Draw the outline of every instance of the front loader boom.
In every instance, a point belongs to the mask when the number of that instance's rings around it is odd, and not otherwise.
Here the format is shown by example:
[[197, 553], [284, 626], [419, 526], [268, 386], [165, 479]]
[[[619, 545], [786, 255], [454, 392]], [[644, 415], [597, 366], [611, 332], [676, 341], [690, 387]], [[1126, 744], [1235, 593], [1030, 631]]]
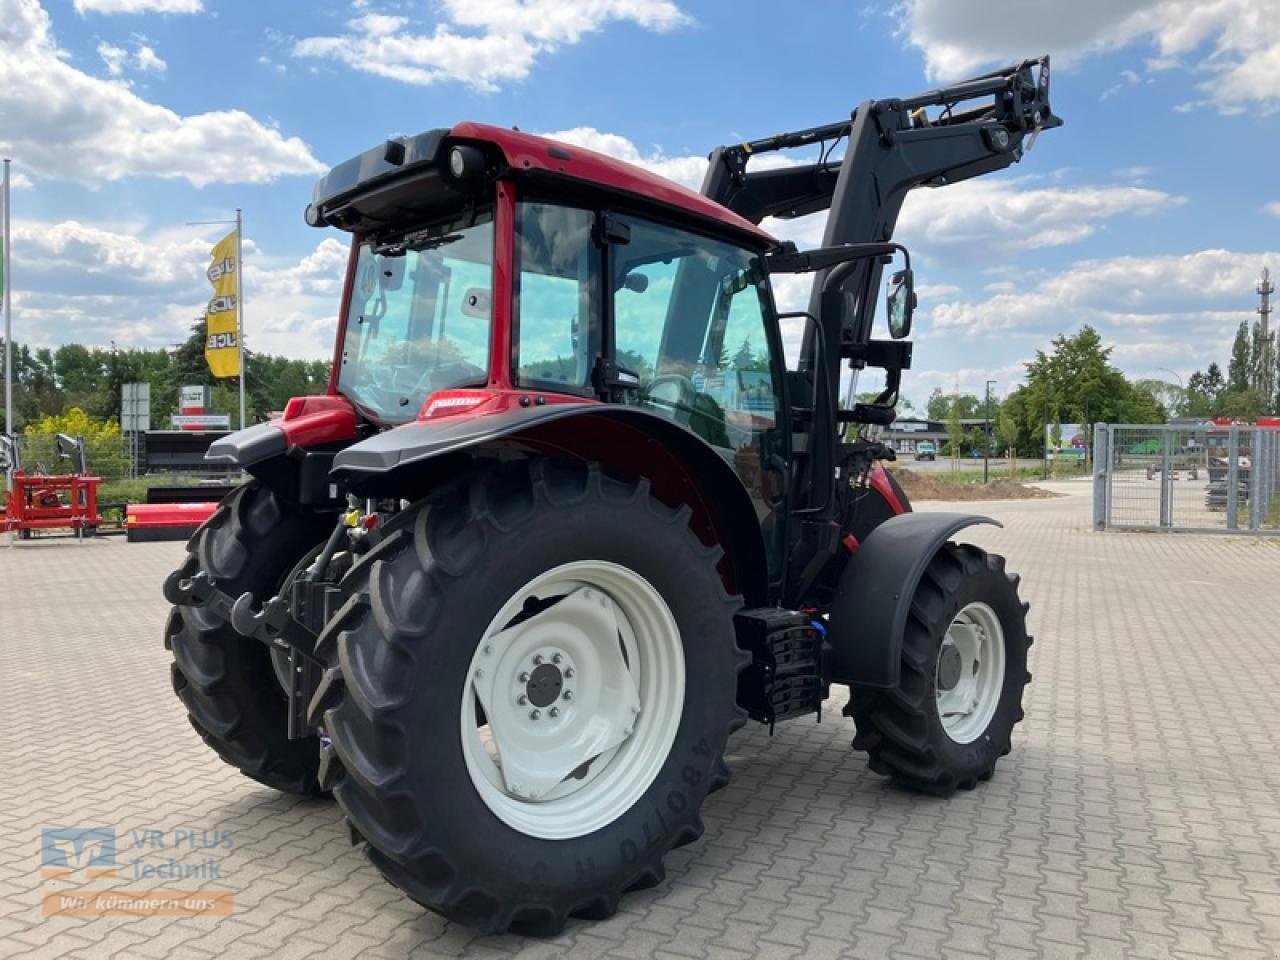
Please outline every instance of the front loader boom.
[[[787, 219], [828, 211], [821, 249], [838, 257], [840, 246], [890, 243], [907, 192], [918, 186], [941, 186], [1004, 169], [1021, 159], [1041, 130], [1061, 125], [1049, 106], [1050, 57], [1045, 56], [912, 97], [864, 101], [846, 120], [714, 149], [701, 192], [753, 223], [768, 217]], [[910, 367], [910, 344], [871, 340], [882, 268], [890, 257], [863, 257], [815, 271], [797, 381], [805, 393], [819, 388], [832, 397], [845, 360], [855, 371], [872, 365], [886, 370], [885, 388], [873, 404], [857, 404], [837, 415], [834, 404], [816, 404], [811, 419], [796, 424], [796, 432], [809, 435], [793, 469], [806, 530], [792, 556], [790, 587], [805, 594], [829, 552], [832, 530], [843, 506], [840, 463], [860, 448], [846, 443], [846, 424], [883, 424], [892, 420], [902, 370]], [[767, 153], [818, 147], [818, 161], [752, 170], [751, 159]], [[796, 257], [784, 255], [789, 268]]]
[[[1000, 170], [1020, 160], [1040, 131], [1062, 124], [1049, 108], [1049, 59], [1048, 55], [911, 97], [864, 101], [847, 120], [717, 148], [712, 152], [701, 192], [754, 223], [768, 217], [788, 219], [829, 210], [822, 246], [890, 241], [906, 194], [917, 185], [941, 186]], [[840, 287], [854, 302], [839, 326], [827, 324], [831, 361], [851, 356], [851, 348], [869, 340], [881, 263], [868, 258], [849, 271]], [[817, 162], [751, 171], [750, 159], [765, 153], [816, 146], [821, 150]], [[825, 270], [815, 276], [810, 312], [818, 314]], [[841, 141], [847, 141], [842, 158], [831, 158]], [[806, 359], [812, 355], [812, 344], [806, 343]]]

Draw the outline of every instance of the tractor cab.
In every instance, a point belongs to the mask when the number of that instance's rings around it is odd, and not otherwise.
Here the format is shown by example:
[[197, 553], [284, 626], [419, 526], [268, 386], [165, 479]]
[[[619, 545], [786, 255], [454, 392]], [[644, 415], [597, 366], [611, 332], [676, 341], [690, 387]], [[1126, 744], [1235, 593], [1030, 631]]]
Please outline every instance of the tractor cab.
[[387, 145], [352, 162], [366, 173], [352, 185], [344, 165], [320, 182], [307, 218], [318, 225], [333, 224], [356, 233], [333, 386], [369, 423], [384, 426], [464, 414], [506, 393], [624, 403], [651, 408], [723, 448], [777, 418], [781, 399], [780, 348], [766, 257], [781, 246], [761, 229], [693, 192], [601, 155], [525, 134], [470, 123]]

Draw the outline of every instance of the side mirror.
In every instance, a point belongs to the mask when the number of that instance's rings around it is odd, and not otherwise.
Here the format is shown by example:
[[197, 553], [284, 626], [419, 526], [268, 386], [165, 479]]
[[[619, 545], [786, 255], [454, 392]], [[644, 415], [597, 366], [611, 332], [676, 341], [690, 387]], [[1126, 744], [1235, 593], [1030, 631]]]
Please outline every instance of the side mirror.
[[909, 335], [912, 325], [913, 312], [916, 306], [916, 296], [914, 290], [912, 271], [908, 268], [894, 273], [890, 280], [887, 297], [887, 307], [889, 331], [892, 339], [902, 339]]

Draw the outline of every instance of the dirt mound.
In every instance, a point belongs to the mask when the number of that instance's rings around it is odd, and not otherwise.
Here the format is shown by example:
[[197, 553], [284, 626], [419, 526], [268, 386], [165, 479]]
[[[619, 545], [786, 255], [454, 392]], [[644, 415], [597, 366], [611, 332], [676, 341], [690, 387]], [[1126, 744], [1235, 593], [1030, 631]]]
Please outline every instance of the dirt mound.
[[942, 478], [897, 467], [891, 471], [911, 500], [931, 500], [964, 501], [1049, 498], [1059, 496], [1054, 493], [1007, 478], [997, 478], [984, 485], [981, 481], [950, 477]]

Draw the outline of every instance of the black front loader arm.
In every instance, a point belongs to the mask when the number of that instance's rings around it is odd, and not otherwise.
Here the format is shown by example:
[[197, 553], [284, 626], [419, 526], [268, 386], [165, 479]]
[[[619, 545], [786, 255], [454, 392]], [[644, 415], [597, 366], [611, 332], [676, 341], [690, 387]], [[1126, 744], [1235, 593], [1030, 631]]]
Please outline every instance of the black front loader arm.
[[[906, 194], [918, 185], [941, 186], [1003, 169], [1018, 161], [1039, 131], [1061, 125], [1049, 106], [1049, 56], [1043, 56], [957, 84], [902, 99], [869, 100], [856, 107], [849, 120], [714, 149], [702, 188], [704, 194], [755, 223], [768, 216], [787, 219], [830, 209], [822, 246], [890, 241]], [[830, 349], [824, 352], [835, 372], [840, 359], [869, 339], [882, 263], [871, 259], [857, 263], [839, 285], [845, 296], [853, 298], [852, 308], [842, 311], [842, 324], [825, 323]], [[762, 153], [816, 146], [822, 150], [818, 163], [754, 171], [748, 169], [750, 159]], [[810, 311], [822, 316], [821, 294], [826, 271], [815, 276]], [[841, 140], [847, 140], [841, 160], [828, 159]], [[814, 346], [806, 341], [805, 359], [813, 357]]]
[[[942, 186], [1001, 170], [1020, 160], [1039, 132], [1062, 124], [1049, 107], [1049, 56], [1045, 56], [913, 97], [864, 101], [847, 120], [715, 149], [702, 188], [703, 194], [756, 223], [769, 216], [787, 219], [828, 210], [822, 248], [890, 243], [907, 193], [918, 186]], [[899, 373], [911, 363], [909, 347], [870, 339], [882, 270], [888, 257], [865, 257], [814, 272], [808, 315], [813, 318], [803, 337], [798, 383], [838, 384], [843, 361], [856, 369], [871, 365], [888, 370], [881, 407], [895, 403]], [[834, 494], [844, 418], [837, 416], [834, 399], [794, 429], [809, 436], [794, 475], [807, 528], [827, 533], [812, 543], [797, 537], [790, 556], [791, 568], [800, 571], [793, 585], [798, 596], [804, 596], [831, 547], [838, 499]], [[766, 152], [818, 148], [818, 162], [759, 170], [750, 169], [750, 159]], [[859, 416], [855, 407], [853, 422], [879, 422]]]

